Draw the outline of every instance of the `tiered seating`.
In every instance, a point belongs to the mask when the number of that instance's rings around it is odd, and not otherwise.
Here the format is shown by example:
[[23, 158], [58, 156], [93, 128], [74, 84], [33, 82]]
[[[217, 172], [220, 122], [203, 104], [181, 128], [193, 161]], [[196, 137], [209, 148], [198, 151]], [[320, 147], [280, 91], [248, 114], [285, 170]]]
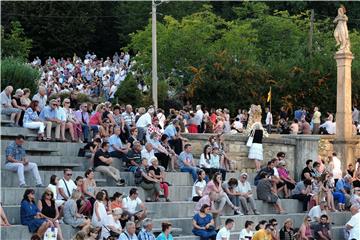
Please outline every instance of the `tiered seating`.
[[[2, 151], [2, 159], [4, 158], [4, 149], [14, 138], [17, 134], [24, 134], [28, 139], [25, 145], [31, 161], [36, 162], [39, 166], [40, 174], [46, 186], [52, 174], [62, 177], [64, 168], [73, 168], [73, 179], [80, 175], [83, 175], [85, 170], [89, 167], [89, 162], [87, 158], [77, 157], [78, 149], [84, 144], [70, 143], [40, 142], [30, 141], [36, 136], [36, 132], [22, 128], [11, 128], [2, 126], [1, 133], [2, 139], [1, 143]], [[174, 238], [180, 240], [195, 240], [199, 239], [191, 234], [193, 210], [195, 203], [188, 201], [191, 196], [192, 180], [189, 174], [176, 172], [178, 173], [167, 173], [167, 181], [174, 185], [170, 187], [170, 197], [173, 202], [145, 203], [149, 211], [149, 217], [153, 218], [155, 228], [159, 229], [162, 221], [170, 221], [173, 225], [175, 231], [178, 236]], [[10, 222], [14, 226], [1, 229], [1, 239], [29, 239], [31, 235], [28, 231], [27, 227], [20, 225], [20, 203], [25, 189], [18, 187], [17, 175], [4, 170], [1, 173], [2, 184], [1, 193], [1, 201]], [[243, 227], [246, 220], [251, 220], [257, 222], [263, 219], [277, 218], [280, 225], [287, 218], [293, 219], [295, 227], [299, 227], [302, 222], [305, 215], [301, 210], [301, 204], [298, 200], [284, 199], [282, 202], [288, 214], [284, 215], [275, 214], [274, 208], [268, 204], [258, 200], [256, 201], [258, 209], [263, 215], [241, 216], [231, 216], [236, 222], [234, 232], [231, 239], [238, 239], [238, 234]], [[121, 175], [127, 182], [127, 187], [115, 187], [111, 180], [97, 172], [95, 176], [98, 186], [106, 187], [110, 194], [118, 191], [128, 194], [129, 190], [134, 184], [134, 178], [131, 173], [121, 170]], [[335, 239], [343, 239], [342, 230], [343, 227], [350, 217], [350, 213], [332, 213], [331, 218], [333, 223], [332, 230]], [[70, 239], [76, 230], [62, 223], [63, 232], [65, 239]], [[30, 173], [26, 173], [26, 179], [27, 183], [33, 185], [35, 182]], [[45, 188], [36, 188], [36, 197], [39, 199]], [[140, 196], [143, 200], [145, 198], [143, 189], [139, 188]], [[228, 177], [239, 177], [239, 173], [229, 173]], [[249, 174], [249, 182], [253, 182], [254, 174]], [[231, 209], [226, 209], [226, 215], [232, 215]], [[221, 220], [223, 224], [228, 216], [222, 216]], [[122, 167], [119, 161], [115, 166]], [[1, 166], [5, 165], [3, 159]]]

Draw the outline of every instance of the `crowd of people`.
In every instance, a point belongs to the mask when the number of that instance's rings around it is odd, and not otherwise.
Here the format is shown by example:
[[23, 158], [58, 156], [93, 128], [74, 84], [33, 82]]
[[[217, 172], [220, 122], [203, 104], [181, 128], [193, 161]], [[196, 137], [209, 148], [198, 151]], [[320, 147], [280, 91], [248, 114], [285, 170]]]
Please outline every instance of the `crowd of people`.
[[[358, 239], [360, 224], [360, 159], [355, 166], [349, 164], [347, 174], [343, 174], [340, 161], [335, 153], [324, 161], [320, 159], [308, 160], [299, 181], [287, 169], [286, 153], [280, 152], [264, 165], [262, 141], [270, 133], [277, 132], [281, 134], [334, 134], [336, 130], [333, 114], [329, 113], [325, 122], [321, 125], [321, 114], [316, 106], [311, 116], [304, 108], [295, 111], [293, 123], [287, 124], [290, 117], [283, 107], [279, 113], [277, 128], [273, 127], [273, 118], [270, 109], [265, 109], [265, 119], [253, 117], [247, 110], [240, 110], [233, 121], [228, 109], [206, 109], [199, 105], [194, 108], [188, 102], [182, 110], [170, 109], [168, 116], [163, 109], [156, 109], [152, 106], [134, 109], [131, 105], [111, 105], [114, 94], [130, 67], [128, 54], [114, 55], [113, 60], [97, 60], [95, 55], [87, 53], [84, 62], [76, 56], [68, 60], [49, 58], [42, 66], [40, 59], [35, 59], [32, 65], [40, 69], [42, 75], [38, 92], [30, 99], [30, 89], [17, 89], [14, 96], [12, 86], [7, 86], [1, 94], [1, 114], [10, 115], [10, 126], [20, 126], [38, 131], [37, 141], [78, 142], [85, 144], [79, 151], [79, 156], [88, 157], [90, 167], [82, 176], [72, 179], [72, 169], [65, 169], [62, 179], [53, 174], [41, 199], [36, 202], [33, 189], [25, 182], [24, 171], [31, 171], [36, 181], [36, 187], [44, 187], [36, 163], [29, 162], [24, 147], [25, 138], [20, 134], [5, 150], [6, 159], [5, 169], [17, 173], [20, 187], [26, 188], [21, 206], [21, 223], [38, 236], [43, 237], [49, 229], [56, 228], [57, 239], [63, 239], [60, 223], [81, 229], [73, 239], [95, 239], [99, 235], [104, 239], [154, 239], [153, 225], [144, 202], [172, 201], [166, 173], [178, 171], [189, 173], [193, 181], [192, 196], [187, 197], [196, 203], [192, 222], [193, 234], [204, 239], [228, 239], [235, 220], [228, 218], [222, 229], [219, 217], [231, 210], [231, 215], [259, 215], [252, 185], [256, 185], [256, 198], [272, 205], [279, 214], [286, 214], [286, 208], [281, 200], [285, 198], [297, 199], [302, 202], [303, 211], [307, 213], [303, 223], [299, 229], [294, 228], [292, 219], [287, 219], [279, 231], [277, 220], [260, 221], [255, 228], [255, 222], [247, 221], [239, 239], [295, 239], [296, 234], [302, 239], [332, 239], [330, 230], [331, 222], [329, 212], [350, 210], [353, 216], [346, 226], [347, 239]], [[235, 170], [224, 141], [224, 134], [245, 133], [249, 138], [249, 159], [254, 160], [257, 173], [254, 183], [247, 181], [248, 173], [242, 171], [239, 178], [226, 178], [227, 173]], [[124, 193], [116, 192], [110, 197], [107, 190], [97, 187], [94, 178], [94, 172], [100, 172], [112, 178], [114, 186], [123, 186], [129, 183], [121, 175], [120, 166], [133, 174], [137, 188], [132, 188], [126, 197]], [[193, 157], [191, 145], [182, 133], [213, 133], [209, 138], [198, 161]], [[94, 97], [102, 95], [108, 101], [98, 104], [77, 102], [77, 93], [83, 93]], [[171, 223], [163, 222], [161, 234], [155, 239], [171, 239]], [[354, 134], [360, 131], [359, 112], [354, 106], [353, 111]], [[69, 92], [69, 98], [51, 97], [54, 93]], [[145, 193], [144, 199], [140, 199], [138, 188], [142, 188]], [[9, 224], [2, 210], [2, 225]], [[53, 127], [56, 133], [52, 137]]]

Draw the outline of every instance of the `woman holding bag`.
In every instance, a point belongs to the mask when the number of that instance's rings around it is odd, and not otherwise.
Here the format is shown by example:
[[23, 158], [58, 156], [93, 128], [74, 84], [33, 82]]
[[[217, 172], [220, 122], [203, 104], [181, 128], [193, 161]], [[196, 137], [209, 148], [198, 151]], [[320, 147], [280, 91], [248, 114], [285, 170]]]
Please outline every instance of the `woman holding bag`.
[[251, 127], [249, 138], [247, 144], [248, 148], [250, 146], [248, 158], [256, 161], [255, 162], [256, 171], [260, 171], [261, 167], [261, 161], [263, 161], [263, 148], [262, 141], [264, 136], [267, 136], [267, 133], [260, 122], [255, 122]]

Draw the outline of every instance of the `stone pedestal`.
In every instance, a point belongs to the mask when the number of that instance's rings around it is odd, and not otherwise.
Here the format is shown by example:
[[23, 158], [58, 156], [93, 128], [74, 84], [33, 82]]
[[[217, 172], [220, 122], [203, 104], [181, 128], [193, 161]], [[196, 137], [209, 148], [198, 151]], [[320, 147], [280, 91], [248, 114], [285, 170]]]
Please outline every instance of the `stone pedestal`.
[[352, 163], [355, 167], [354, 162], [355, 164], [355, 149], [360, 140], [353, 138], [351, 139], [336, 139], [332, 141], [334, 151], [337, 153], [337, 157], [341, 160], [341, 165], [343, 172], [346, 172], [347, 164]]
[[351, 80], [351, 64], [354, 57], [353, 57], [352, 53], [348, 51], [349, 52], [336, 52], [335, 57], [337, 64], [337, 97], [336, 120], [336, 135], [338, 139], [347, 139], [352, 137], [352, 120], [351, 109], [352, 105], [351, 100]]
[[351, 106], [352, 108], [351, 97], [351, 64], [354, 57], [350, 51], [339, 51], [335, 54], [335, 58], [337, 63], [337, 91], [336, 126], [336, 138], [334, 142], [334, 149], [343, 161], [343, 169], [346, 169], [347, 164], [354, 161], [354, 150], [355, 144], [352, 139], [352, 123]]
[[305, 166], [305, 164], [308, 159], [313, 159], [311, 160], [316, 161], [318, 158], [318, 154], [319, 142], [320, 138], [319, 136], [305, 135], [285, 135], [282, 137], [286, 138], [295, 139], [296, 141], [295, 161], [294, 162], [294, 176], [295, 180], [300, 180], [301, 173], [303, 169]]

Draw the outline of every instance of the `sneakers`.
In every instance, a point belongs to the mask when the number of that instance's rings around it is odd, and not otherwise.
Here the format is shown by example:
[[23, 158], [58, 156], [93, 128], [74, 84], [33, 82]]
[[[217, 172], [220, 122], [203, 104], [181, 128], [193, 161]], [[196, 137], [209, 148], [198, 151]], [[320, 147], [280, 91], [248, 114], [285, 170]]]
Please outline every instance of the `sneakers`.
[[21, 188], [29, 188], [29, 185], [28, 185], [24, 183], [25, 184], [21, 184], [20, 187]]
[[36, 184], [36, 187], [40, 188], [45, 187], [43, 184]]
[[260, 215], [262, 213], [258, 212], [260, 211], [254, 210], [254, 214], [256, 215]]
[[119, 179], [121, 180], [116, 181], [116, 186], [125, 186], [125, 180], [123, 179]]
[[239, 207], [235, 207], [234, 209], [235, 215], [238, 215], [243, 216], [244, 215], [241, 211]]

